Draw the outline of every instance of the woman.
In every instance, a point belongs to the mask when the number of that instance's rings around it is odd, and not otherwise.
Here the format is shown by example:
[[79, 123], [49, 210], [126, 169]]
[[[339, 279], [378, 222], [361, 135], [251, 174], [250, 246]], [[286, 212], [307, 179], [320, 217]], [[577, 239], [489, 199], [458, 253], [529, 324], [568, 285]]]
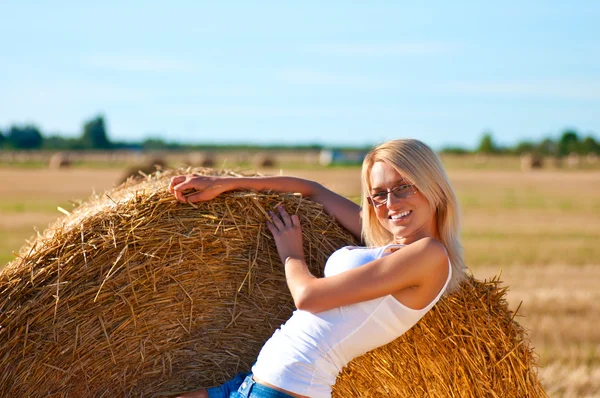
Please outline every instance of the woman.
[[[437, 155], [425, 144], [417, 140], [392, 140], [375, 148], [366, 156], [362, 168], [362, 207], [314, 182], [292, 177], [267, 177], [231, 178], [200, 176], [179, 176], [172, 179], [169, 189], [180, 202], [193, 202], [209, 200], [226, 191], [245, 189], [258, 191], [297, 192], [322, 204], [325, 210], [353, 234], [364, 239], [367, 247], [345, 247], [332, 254], [325, 267], [325, 278], [317, 278], [308, 271], [302, 247], [301, 227], [297, 215], [289, 215], [282, 207], [271, 213], [267, 226], [273, 236], [282, 262], [285, 268], [286, 279], [297, 309], [289, 320], [266, 342], [249, 374], [241, 374], [222, 386], [185, 394], [181, 397], [329, 397], [338, 373], [350, 360], [397, 338], [413, 326], [437, 302], [444, 292], [451, 291], [464, 277], [464, 267], [459, 239], [457, 200]], [[198, 192], [188, 196], [183, 195], [191, 188]]]

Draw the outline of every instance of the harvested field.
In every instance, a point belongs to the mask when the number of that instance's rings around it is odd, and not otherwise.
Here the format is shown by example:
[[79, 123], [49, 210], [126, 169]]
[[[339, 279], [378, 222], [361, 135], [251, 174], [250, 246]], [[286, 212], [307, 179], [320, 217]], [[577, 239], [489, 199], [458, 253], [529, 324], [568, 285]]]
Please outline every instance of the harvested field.
[[[519, 322], [530, 329], [532, 339], [540, 358], [542, 381], [551, 397], [600, 397], [600, 341], [598, 295], [595, 282], [600, 280], [600, 227], [600, 172], [536, 172], [456, 171], [450, 170], [449, 175], [457, 191], [464, 213], [463, 240], [467, 262], [477, 277], [492, 275], [503, 269], [501, 278], [510, 286], [508, 300], [513, 309], [522, 301]], [[71, 200], [86, 199], [94, 188], [99, 193], [111, 187], [120, 176], [121, 170], [34, 170], [0, 169], [0, 264], [4, 264], [14, 257], [9, 252], [18, 250], [24, 241], [34, 233], [33, 226], [41, 229], [61, 214], [56, 210], [57, 206], [72, 209]], [[304, 170], [283, 172], [317, 180], [348, 197], [355, 198], [359, 193], [359, 169], [339, 169], [335, 170]]]

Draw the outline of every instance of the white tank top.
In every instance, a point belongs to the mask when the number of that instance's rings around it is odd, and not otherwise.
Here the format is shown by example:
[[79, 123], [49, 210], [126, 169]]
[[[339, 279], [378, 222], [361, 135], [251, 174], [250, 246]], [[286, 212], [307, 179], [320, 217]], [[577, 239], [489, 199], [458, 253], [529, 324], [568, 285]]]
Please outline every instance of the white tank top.
[[[290, 319], [276, 331], [263, 347], [252, 370], [258, 379], [294, 393], [311, 397], [330, 397], [333, 385], [342, 368], [355, 358], [371, 350], [391, 342], [415, 325], [440, 298], [445, 290], [451, 277], [451, 268], [449, 263], [448, 279], [436, 298], [423, 309], [415, 310], [405, 306], [390, 295], [367, 301], [332, 309], [314, 314], [301, 310], [296, 310]], [[328, 260], [325, 267], [325, 278], [365, 264], [390, 253], [403, 245], [389, 245], [379, 248], [345, 247], [333, 253]]]

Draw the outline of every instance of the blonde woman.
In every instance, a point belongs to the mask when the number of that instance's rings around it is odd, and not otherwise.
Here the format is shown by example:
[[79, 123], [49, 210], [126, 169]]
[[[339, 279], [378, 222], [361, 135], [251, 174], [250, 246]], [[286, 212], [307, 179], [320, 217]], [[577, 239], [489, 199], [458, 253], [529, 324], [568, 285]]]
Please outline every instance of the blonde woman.
[[[464, 277], [464, 266], [459, 239], [459, 213], [456, 197], [437, 155], [426, 145], [418, 140], [408, 139], [390, 141], [376, 147], [365, 158], [362, 168], [362, 207], [312, 181], [286, 176], [239, 178], [235, 177], [179, 176], [171, 179], [170, 190], [180, 202], [195, 202], [209, 200], [226, 191], [241, 190], [296, 192], [322, 204], [325, 210], [354, 235], [363, 239], [366, 247], [344, 247], [333, 253], [327, 261], [323, 278], [314, 277], [307, 268], [302, 247], [301, 227], [297, 215], [289, 215], [284, 208], [275, 209], [267, 226], [274, 238], [285, 271], [287, 283], [297, 309], [289, 320], [266, 342], [250, 372], [239, 375], [221, 386], [188, 393], [181, 397], [330, 397], [337, 375], [348, 362], [368, 351], [388, 343], [403, 334], [420, 320], [444, 294], [456, 287]], [[194, 189], [197, 193], [185, 197], [182, 192]]]

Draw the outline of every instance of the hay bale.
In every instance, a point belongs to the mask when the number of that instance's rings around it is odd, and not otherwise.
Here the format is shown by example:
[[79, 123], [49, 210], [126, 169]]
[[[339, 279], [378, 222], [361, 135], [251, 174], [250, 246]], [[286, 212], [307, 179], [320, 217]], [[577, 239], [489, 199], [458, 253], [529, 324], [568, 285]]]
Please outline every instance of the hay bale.
[[374, 350], [352, 361], [338, 377], [333, 396], [338, 397], [399, 397], [547, 397], [537, 377], [537, 359], [530, 346], [524, 329], [514, 321], [515, 314], [509, 310], [505, 299], [507, 287], [501, 287], [498, 278], [482, 282], [469, 277], [456, 292], [443, 298], [422, 320], [404, 335], [387, 345]]
[[286, 286], [284, 273], [272, 237], [265, 225], [266, 211], [282, 203], [292, 212], [298, 212], [303, 224], [312, 226], [305, 230], [305, 246], [312, 269], [316, 272], [336, 248], [353, 242], [351, 236], [324, 214], [321, 206], [293, 195], [286, 196], [234, 192], [194, 207], [178, 203], [167, 191], [167, 175], [149, 177], [136, 185], [132, 180], [105, 195], [92, 199], [52, 226], [28, 246], [0, 273], [0, 396], [30, 397], [53, 396], [154, 396], [222, 382], [239, 371], [250, 369], [264, 341], [291, 315], [293, 303]]
[[141, 164], [140, 164], [127, 168], [118, 180], [118, 184], [121, 184], [129, 180], [140, 181], [148, 178], [151, 174], [164, 169], [167, 165], [165, 159], [158, 157], [154, 157]]
[[[93, 197], [28, 244], [0, 274], [0, 396], [56, 397], [103, 396], [167, 396], [186, 390], [222, 383], [239, 371], [249, 369], [264, 341], [292, 314], [293, 306], [273, 239], [265, 227], [266, 210], [282, 204], [301, 217], [309, 266], [317, 274], [332, 250], [353, 242], [352, 237], [324, 213], [321, 206], [293, 195], [277, 195], [235, 192], [195, 206], [177, 203], [166, 190], [169, 173], [158, 173], [137, 184], [131, 180], [105, 195]], [[518, 396], [540, 396], [534, 364], [521, 328], [513, 322], [503, 298], [504, 291], [492, 283], [481, 284], [471, 281], [460, 293], [444, 299], [426, 318], [401, 339], [353, 361], [339, 378], [334, 390], [334, 397], [390, 395], [401, 396], [445, 396], [450, 388], [455, 396], [514, 396], [514, 385], [522, 387]], [[213, 170], [196, 170], [204, 174], [215, 174]]]
[[570, 152], [567, 158], [567, 164], [569, 168], [575, 168], [579, 167], [580, 163], [581, 163], [580, 156], [579, 154], [575, 152]]
[[543, 158], [539, 154], [535, 153], [525, 153], [520, 156], [521, 170], [524, 171], [529, 171], [533, 169], [539, 169], [543, 167]]
[[214, 152], [200, 152], [196, 151], [188, 154], [186, 163], [193, 167], [197, 167], [212, 168], [216, 165], [216, 158]]
[[254, 155], [253, 160], [253, 165], [257, 168], [271, 168], [276, 166], [276, 160], [274, 155], [264, 152], [260, 153], [258, 153]]
[[48, 165], [50, 169], [55, 170], [62, 169], [70, 167], [72, 163], [70, 156], [67, 152], [57, 152], [50, 157]]

